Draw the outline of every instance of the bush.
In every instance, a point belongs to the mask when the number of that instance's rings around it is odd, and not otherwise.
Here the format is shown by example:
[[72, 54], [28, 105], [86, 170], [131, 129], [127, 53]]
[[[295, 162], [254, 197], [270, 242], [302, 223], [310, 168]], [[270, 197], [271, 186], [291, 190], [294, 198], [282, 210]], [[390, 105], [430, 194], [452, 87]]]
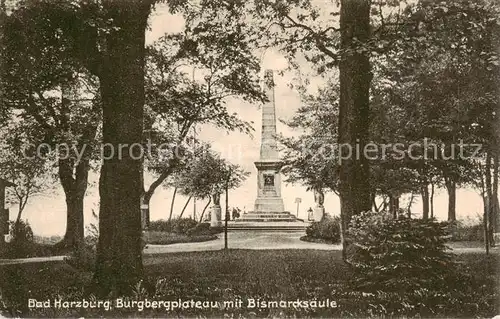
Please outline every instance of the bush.
[[214, 235], [222, 232], [224, 228], [220, 227], [212, 227], [211, 228], [210, 223], [199, 223], [194, 227], [189, 229], [186, 233], [189, 236], [197, 236]]
[[434, 291], [446, 291], [449, 277], [456, 274], [452, 255], [446, 252], [445, 237], [447, 233], [447, 225], [433, 220], [411, 219], [404, 217], [393, 219], [389, 214], [381, 213], [365, 212], [352, 218], [347, 235], [349, 246], [349, 259], [355, 273], [356, 285], [364, 291], [378, 291], [408, 293], [420, 289], [430, 289]]
[[151, 221], [148, 228], [149, 231], [153, 231], [170, 232], [172, 231], [172, 225], [173, 221], [161, 220], [157, 220], [155, 221]]
[[171, 232], [179, 234], [185, 234], [190, 229], [196, 226], [198, 222], [191, 218], [182, 218], [180, 219], [175, 219], [168, 221], [162, 220], [154, 221], [150, 222], [148, 229], [150, 231]]
[[173, 224], [173, 232], [179, 234], [187, 234], [188, 230], [195, 227], [199, 223], [195, 220], [190, 218], [182, 218], [180, 219], [176, 219]]
[[66, 263], [77, 269], [88, 271], [93, 271], [95, 266], [96, 258], [97, 246], [99, 235], [99, 231], [97, 225], [93, 223], [86, 227], [88, 234], [85, 238], [83, 247], [76, 251], [72, 251], [69, 256], [65, 259]]
[[186, 235], [190, 236], [203, 235], [210, 235], [211, 233], [210, 228], [210, 224], [208, 223], [200, 223], [189, 229], [188, 230], [186, 233]]
[[20, 221], [12, 222], [10, 224], [10, 232], [11, 240], [8, 244], [6, 252], [6, 257], [11, 258], [23, 258], [30, 257], [35, 252], [35, 248], [33, 232], [28, 222], [21, 220]]
[[332, 243], [336, 243], [340, 242], [341, 237], [340, 222], [340, 218], [336, 216], [332, 217], [326, 214], [323, 219], [318, 222], [314, 222], [306, 228], [306, 233], [307, 237], [311, 238], [324, 240]]
[[454, 221], [449, 223], [448, 230], [451, 235], [451, 241], [484, 241], [484, 226], [481, 218], [478, 220], [470, 220], [472, 219]]

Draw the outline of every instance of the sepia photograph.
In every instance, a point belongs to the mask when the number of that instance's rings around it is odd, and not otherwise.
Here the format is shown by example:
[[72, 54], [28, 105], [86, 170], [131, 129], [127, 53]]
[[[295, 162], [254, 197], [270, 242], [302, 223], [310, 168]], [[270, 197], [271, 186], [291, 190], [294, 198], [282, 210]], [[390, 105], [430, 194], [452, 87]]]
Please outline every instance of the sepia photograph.
[[500, 0], [0, 0], [0, 318], [500, 318]]

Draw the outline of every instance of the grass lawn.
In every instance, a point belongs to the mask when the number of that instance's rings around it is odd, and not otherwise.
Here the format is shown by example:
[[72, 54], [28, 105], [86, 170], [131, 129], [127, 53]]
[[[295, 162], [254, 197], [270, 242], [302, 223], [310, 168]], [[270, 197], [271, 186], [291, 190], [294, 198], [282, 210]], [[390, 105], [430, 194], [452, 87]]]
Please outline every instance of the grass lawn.
[[[91, 273], [78, 271], [63, 262], [0, 266], [0, 287], [3, 301], [11, 311], [10, 315], [29, 317], [40, 316], [52, 317], [71, 316], [141, 317], [192, 316], [222, 317], [228, 315], [247, 317], [289, 316], [356, 317], [369, 317], [373, 302], [370, 295], [354, 294], [348, 284], [352, 275], [349, 269], [341, 260], [341, 251], [291, 250], [231, 250], [226, 253], [222, 251], [215, 251], [148, 255], [144, 259], [146, 277], [142, 285], [135, 290], [137, 299], [179, 300], [221, 301], [244, 300], [243, 307], [238, 308], [205, 310], [195, 309], [169, 311], [162, 309], [138, 311], [134, 309], [129, 311], [115, 309], [107, 312], [103, 310], [90, 312], [81, 310], [49, 309], [28, 311], [28, 298], [43, 300], [54, 298], [59, 294], [75, 301], [85, 297], [81, 289], [91, 280]], [[471, 314], [457, 313], [452, 308], [444, 314], [449, 317], [469, 317], [478, 316], [491, 317], [499, 313], [498, 305], [494, 302], [499, 298], [497, 273], [500, 255], [462, 254], [456, 257], [462, 264], [463, 272], [472, 275], [482, 289], [473, 291], [470, 300], [485, 299], [478, 310], [471, 304]], [[319, 300], [330, 298], [337, 302], [338, 308], [318, 309], [302, 309], [248, 308], [248, 298], [267, 300]], [[0, 299], [0, 315], [2, 303]], [[18, 312], [12, 313], [12, 308]], [[430, 316], [425, 312], [424, 317]]]
[[305, 235], [307, 236], [301, 236], [300, 239], [302, 241], [315, 243], [330, 244], [340, 244], [340, 242], [335, 242], [331, 240], [319, 238], [312, 237]]
[[143, 239], [146, 244], [159, 244], [164, 245], [180, 243], [202, 242], [207, 241], [214, 240], [218, 238], [216, 235], [202, 234], [204, 235], [192, 235], [190, 236], [185, 234], [181, 234], [169, 232], [153, 231], [145, 231], [143, 234]]

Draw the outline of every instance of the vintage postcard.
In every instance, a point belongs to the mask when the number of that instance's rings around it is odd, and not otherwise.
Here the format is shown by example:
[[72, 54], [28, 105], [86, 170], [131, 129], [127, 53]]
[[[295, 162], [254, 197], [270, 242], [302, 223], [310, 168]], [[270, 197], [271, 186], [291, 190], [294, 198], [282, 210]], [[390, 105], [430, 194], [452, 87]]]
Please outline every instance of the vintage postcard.
[[491, 0], [0, 0], [0, 317], [17, 318], [500, 318], [500, 206], [499, 202], [500, 114], [500, 2]]

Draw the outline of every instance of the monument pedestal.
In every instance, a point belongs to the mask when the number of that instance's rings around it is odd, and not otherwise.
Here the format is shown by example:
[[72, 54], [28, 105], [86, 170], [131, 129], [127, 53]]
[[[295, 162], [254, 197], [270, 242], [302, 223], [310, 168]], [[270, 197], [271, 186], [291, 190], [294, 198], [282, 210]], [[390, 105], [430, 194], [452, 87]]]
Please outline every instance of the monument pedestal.
[[213, 227], [222, 227], [221, 212], [221, 207], [218, 205], [214, 205], [216, 206], [212, 206], [211, 213], [211, 217], [210, 226]]
[[314, 208], [313, 213], [313, 221], [318, 222], [322, 220], [324, 216], [325, 212], [325, 208], [321, 206], [318, 206]]
[[284, 212], [284, 205], [283, 201], [281, 197], [257, 197], [257, 198], [255, 202], [254, 210], [260, 212]]
[[259, 211], [251, 211], [244, 214], [242, 214], [239, 218], [234, 221], [239, 222], [293, 222], [297, 221], [297, 218], [289, 212], [275, 212], [267, 211], [269, 212]]

